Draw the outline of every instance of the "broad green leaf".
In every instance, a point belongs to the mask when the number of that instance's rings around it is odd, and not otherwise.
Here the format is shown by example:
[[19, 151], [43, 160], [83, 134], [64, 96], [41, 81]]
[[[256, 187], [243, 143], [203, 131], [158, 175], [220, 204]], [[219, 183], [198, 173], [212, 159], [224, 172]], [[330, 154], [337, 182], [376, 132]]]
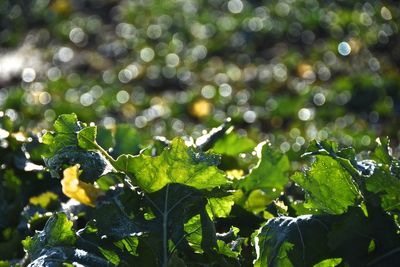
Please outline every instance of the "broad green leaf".
[[199, 189], [211, 189], [227, 183], [224, 173], [215, 166], [220, 162], [217, 156], [198, 151], [191, 147], [187, 147], [182, 139], [178, 138], [173, 140], [171, 146], [165, 149], [159, 156], [153, 157], [142, 154], [137, 156], [125, 155], [120, 156], [117, 160], [115, 166], [121, 171], [133, 174], [135, 184], [139, 185], [141, 189], [147, 192], [154, 192], [159, 190], [169, 183], [179, 183]]
[[38, 258], [42, 250], [43, 249], [48, 247], [65, 246], [73, 246], [76, 241], [75, 233], [72, 229], [73, 223], [67, 219], [66, 214], [62, 213], [57, 213], [50, 218], [47, 222], [43, 230], [37, 233], [32, 237], [28, 237], [23, 241], [22, 241], [24, 248], [28, 253], [32, 259]]
[[[172, 240], [175, 246], [184, 251], [188, 249], [187, 242], [194, 239], [198, 241], [197, 244], [202, 251], [206, 251], [212, 249], [215, 245], [216, 239], [214, 226], [211, 221], [205, 209], [207, 201], [202, 192], [194, 188], [179, 184], [167, 184], [163, 189], [148, 195], [150, 207], [155, 215], [155, 218], [147, 222], [155, 236], [159, 235], [158, 239], [162, 241], [162, 251], [167, 247], [168, 240]], [[190, 221], [197, 226], [191, 227], [198, 227], [197, 233], [192, 233], [184, 232], [184, 225]], [[193, 222], [193, 217], [199, 218]]]
[[357, 187], [354, 183], [350, 174], [335, 160], [328, 156], [319, 155], [315, 157], [315, 162], [312, 164], [311, 169], [302, 173], [298, 172], [291, 177], [291, 179], [300, 185], [306, 192], [307, 207], [321, 210], [324, 212], [332, 214], [341, 214], [345, 212], [349, 206], [354, 206], [360, 195]]
[[96, 149], [98, 148], [98, 146], [96, 142], [97, 128], [96, 126], [89, 126], [91, 127], [86, 127], [81, 130], [77, 133], [78, 145], [82, 148], [87, 150]]
[[213, 152], [220, 154], [225, 154], [225, 155], [237, 157], [240, 153], [249, 152], [256, 146], [256, 144], [252, 139], [245, 137], [240, 136], [235, 132], [232, 131], [221, 138], [217, 140], [212, 148]]
[[261, 142], [256, 148], [257, 155], [259, 159], [257, 166], [252, 169], [247, 177], [240, 181], [239, 185], [243, 188], [248, 192], [253, 190], [260, 189], [264, 191], [270, 198], [272, 200], [280, 195], [288, 181], [289, 162], [287, 156], [278, 151], [272, 149], [270, 145], [265, 142]]
[[124, 250], [131, 255], [138, 256], [137, 250], [139, 242], [139, 241], [138, 237], [132, 236], [134, 237], [127, 237], [119, 241], [115, 242], [114, 241], [114, 245], [118, 247], [122, 250]]

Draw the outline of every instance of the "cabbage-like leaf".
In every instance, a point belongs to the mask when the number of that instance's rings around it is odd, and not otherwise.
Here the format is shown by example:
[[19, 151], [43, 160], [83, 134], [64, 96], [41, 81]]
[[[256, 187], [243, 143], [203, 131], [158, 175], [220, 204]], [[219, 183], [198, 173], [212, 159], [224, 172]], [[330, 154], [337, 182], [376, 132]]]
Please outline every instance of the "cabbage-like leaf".
[[210, 154], [199, 151], [191, 147], [187, 147], [182, 139], [177, 138], [172, 141], [171, 146], [166, 148], [159, 156], [153, 157], [142, 154], [137, 156], [123, 155], [118, 158], [115, 165], [119, 170], [134, 175], [133, 183], [139, 185], [141, 189], [147, 192], [154, 192], [159, 190], [169, 183], [179, 183], [199, 189], [211, 189], [227, 183], [227, 180], [223, 172], [216, 167], [219, 162], [219, 157], [215, 155]]
[[317, 155], [311, 169], [302, 173], [298, 172], [290, 178], [300, 185], [306, 192], [306, 197], [308, 208], [318, 209], [331, 214], [341, 214], [345, 212], [349, 206], [353, 206], [361, 195], [349, 172], [346, 171], [339, 162], [329, 156]]
[[[49, 169], [52, 176], [56, 178], [61, 178], [61, 171], [67, 166], [71, 166], [79, 163], [83, 170], [82, 177], [83, 180], [92, 182], [105, 172], [109, 164], [108, 165], [106, 158], [104, 157], [109, 155], [95, 142], [96, 132], [96, 127], [86, 127], [85, 124], [78, 121], [76, 114], [63, 114], [65, 115], [60, 115], [54, 124], [54, 133], [48, 132], [43, 136], [43, 143], [48, 146], [48, 153], [44, 155], [44, 162]], [[87, 151], [90, 149], [96, 149], [100, 151]]]

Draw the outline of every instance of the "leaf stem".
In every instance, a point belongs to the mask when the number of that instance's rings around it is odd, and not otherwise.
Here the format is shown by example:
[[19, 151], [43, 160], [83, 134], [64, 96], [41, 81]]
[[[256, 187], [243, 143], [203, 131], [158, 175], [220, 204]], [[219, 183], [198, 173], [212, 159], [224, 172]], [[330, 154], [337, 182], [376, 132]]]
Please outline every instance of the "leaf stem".
[[115, 162], [114, 158], [110, 155], [109, 155], [107, 151], [100, 146], [96, 141], [93, 141], [86, 137], [87, 136], [82, 135], [81, 138], [83, 138], [88, 142], [92, 144], [110, 163], [112, 167], [115, 172], [117, 171], [117, 168], [115, 166]]

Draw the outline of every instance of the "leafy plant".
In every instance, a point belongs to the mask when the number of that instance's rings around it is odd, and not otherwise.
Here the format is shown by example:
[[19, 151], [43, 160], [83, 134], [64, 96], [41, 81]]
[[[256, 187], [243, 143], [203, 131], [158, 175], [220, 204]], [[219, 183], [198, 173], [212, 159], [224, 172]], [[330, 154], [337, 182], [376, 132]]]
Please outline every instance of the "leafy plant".
[[[399, 259], [400, 236], [399, 221], [399, 161], [391, 155], [388, 139], [381, 139], [376, 148], [368, 157], [360, 158], [351, 147], [341, 149], [333, 142], [312, 142], [304, 156], [312, 159], [311, 166], [289, 177], [290, 163], [287, 156], [276, 150], [267, 142], [262, 142], [255, 147], [254, 156], [247, 164], [240, 164], [230, 148], [225, 150], [223, 144], [232, 140], [243, 143], [237, 146], [237, 153], [246, 153], [251, 141], [234, 135], [228, 123], [212, 130], [196, 140], [177, 138], [170, 140], [156, 138], [141, 150], [118, 149], [118, 151], [133, 151], [133, 154], [117, 153], [113, 156], [108, 152], [119, 145], [115, 134], [78, 121], [76, 114], [64, 114], [56, 120], [53, 131], [46, 132], [42, 139], [47, 148], [43, 161], [51, 175], [57, 179], [62, 178], [57, 187], [30, 198], [29, 203], [21, 212], [20, 230], [2, 226], [3, 236], [9, 236], [5, 244], [12, 246], [21, 239], [21, 231], [26, 228], [22, 244], [27, 256], [18, 263], [36, 266], [71, 264], [110, 266], [348, 266], [394, 266]], [[233, 164], [226, 159], [233, 159], [239, 169], [229, 170]], [[12, 185], [7, 177], [1, 188]], [[103, 148], [101, 143], [111, 147]], [[14, 260], [4, 264], [19, 262]]]

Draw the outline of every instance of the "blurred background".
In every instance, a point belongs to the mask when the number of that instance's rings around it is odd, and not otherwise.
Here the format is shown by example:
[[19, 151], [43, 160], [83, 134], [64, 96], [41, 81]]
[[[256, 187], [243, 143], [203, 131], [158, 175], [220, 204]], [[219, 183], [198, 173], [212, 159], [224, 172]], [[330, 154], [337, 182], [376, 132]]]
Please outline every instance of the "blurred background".
[[57, 116], [64, 113], [76, 112], [82, 121], [95, 122], [111, 129], [116, 123], [130, 123], [144, 136], [164, 135], [169, 138], [183, 135], [200, 136], [203, 130], [217, 126], [230, 116], [240, 135], [246, 135], [258, 140], [269, 139], [274, 145], [290, 155], [299, 155], [312, 139], [335, 139], [342, 145], [365, 149], [372, 146], [377, 136], [389, 136], [396, 146], [400, 137], [399, 125], [400, 105], [400, 53], [399, 24], [400, 8], [397, 1], [282, 0], [278, 1], [210, 0], [30, 0], [0, 0], [0, 116], [9, 116], [17, 128], [37, 132], [50, 127]]

